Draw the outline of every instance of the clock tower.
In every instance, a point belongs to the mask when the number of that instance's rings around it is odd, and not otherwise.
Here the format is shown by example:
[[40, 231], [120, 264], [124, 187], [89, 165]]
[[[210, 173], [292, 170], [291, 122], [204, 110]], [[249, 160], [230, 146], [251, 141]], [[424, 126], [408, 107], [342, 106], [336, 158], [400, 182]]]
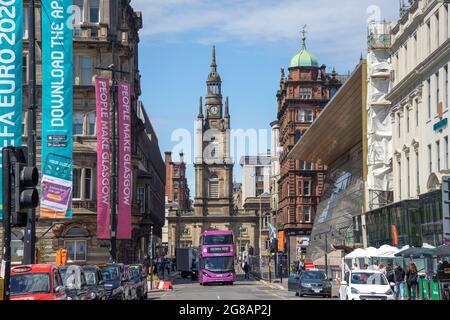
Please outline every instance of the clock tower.
[[[229, 113], [228, 96], [225, 101], [225, 109], [223, 109], [222, 84], [221, 78], [217, 70], [215, 47], [212, 48], [212, 60], [208, 77], [206, 82], [207, 90], [204, 107], [202, 98], [200, 98], [199, 113], [197, 119], [196, 135], [195, 168], [196, 189], [194, 203], [194, 210], [196, 215], [203, 215], [228, 216], [232, 215], [233, 206], [232, 189], [232, 175], [233, 165], [230, 153], [230, 117]], [[205, 108], [205, 116], [203, 111]]]

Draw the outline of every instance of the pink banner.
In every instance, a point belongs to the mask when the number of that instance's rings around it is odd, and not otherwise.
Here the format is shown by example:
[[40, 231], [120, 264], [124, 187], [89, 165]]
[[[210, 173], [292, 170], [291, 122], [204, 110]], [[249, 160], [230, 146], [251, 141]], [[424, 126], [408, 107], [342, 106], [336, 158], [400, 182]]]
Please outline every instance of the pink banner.
[[110, 239], [110, 207], [111, 203], [110, 199], [111, 193], [111, 186], [110, 182], [111, 170], [110, 141], [110, 95], [109, 80], [107, 79], [97, 77], [95, 82], [96, 94], [96, 117], [97, 139], [97, 238], [102, 239]]
[[132, 144], [131, 137], [131, 107], [130, 86], [128, 83], [120, 81], [118, 91], [119, 100], [118, 117], [119, 139], [119, 163], [118, 204], [118, 218], [117, 239], [131, 239], [131, 214], [132, 192], [132, 174], [131, 151]]

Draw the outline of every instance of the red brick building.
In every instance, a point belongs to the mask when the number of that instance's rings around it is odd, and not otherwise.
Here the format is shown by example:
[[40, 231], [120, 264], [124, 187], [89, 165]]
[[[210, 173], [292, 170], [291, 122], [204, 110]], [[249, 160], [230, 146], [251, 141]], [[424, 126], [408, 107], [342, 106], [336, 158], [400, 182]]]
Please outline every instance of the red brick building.
[[304, 36], [301, 51], [292, 58], [289, 68], [289, 76], [285, 77], [284, 68], [281, 73], [280, 89], [277, 93], [278, 105], [278, 119], [280, 127], [280, 145], [283, 149], [280, 159], [279, 196], [279, 222], [284, 225], [286, 235], [291, 237], [287, 243], [287, 252], [290, 252], [290, 260], [299, 258], [295, 247], [297, 235], [308, 237], [311, 233], [317, 205], [322, 191], [325, 170], [325, 166], [309, 163], [304, 161], [288, 159], [287, 155], [318, 115], [342, 84], [334, 69], [331, 74], [327, 74], [325, 65], [320, 66], [317, 58], [306, 49], [305, 37]]
[[180, 153], [180, 162], [173, 162], [171, 152], [165, 152], [166, 176], [166, 204], [173, 203], [177, 204], [179, 209], [183, 211], [191, 210], [190, 199], [190, 191], [187, 183], [186, 172], [186, 164], [184, 161], [184, 157], [183, 153]]

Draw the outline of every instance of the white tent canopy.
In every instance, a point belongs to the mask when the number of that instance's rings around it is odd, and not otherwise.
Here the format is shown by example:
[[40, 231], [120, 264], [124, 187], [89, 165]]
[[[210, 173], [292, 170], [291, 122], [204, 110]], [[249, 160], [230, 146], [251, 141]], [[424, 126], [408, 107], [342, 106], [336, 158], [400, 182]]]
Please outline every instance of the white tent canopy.
[[365, 257], [365, 250], [360, 248], [359, 248], [357, 249], [356, 249], [347, 255], [346, 254], [345, 259], [363, 258]]
[[[364, 250], [360, 248], [356, 249], [347, 255], [346, 254], [345, 259], [366, 258], [370, 258], [374, 257], [381, 258], [394, 258], [396, 253], [403, 251], [409, 248], [409, 244], [405, 246], [400, 249], [389, 245], [384, 245], [379, 248], [370, 247]], [[424, 247], [428, 247], [430, 245], [424, 244]]]

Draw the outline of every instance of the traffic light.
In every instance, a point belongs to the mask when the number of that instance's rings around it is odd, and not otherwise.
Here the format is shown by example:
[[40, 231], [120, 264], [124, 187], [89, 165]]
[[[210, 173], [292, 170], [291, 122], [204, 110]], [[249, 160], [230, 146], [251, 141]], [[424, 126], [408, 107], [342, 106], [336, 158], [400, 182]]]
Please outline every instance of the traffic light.
[[270, 252], [272, 253], [276, 253], [278, 250], [277, 251], [278, 247], [278, 239], [272, 239], [272, 242], [270, 244]]
[[36, 208], [39, 204], [39, 194], [36, 188], [39, 181], [39, 173], [36, 167], [31, 167], [27, 165], [27, 149], [22, 147], [20, 148], [14, 148], [14, 151], [10, 155], [11, 157], [10, 162], [13, 176], [11, 179], [14, 186], [11, 193], [12, 211], [12, 227], [25, 227], [27, 224], [27, 218], [28, 214], [26, 210]]

